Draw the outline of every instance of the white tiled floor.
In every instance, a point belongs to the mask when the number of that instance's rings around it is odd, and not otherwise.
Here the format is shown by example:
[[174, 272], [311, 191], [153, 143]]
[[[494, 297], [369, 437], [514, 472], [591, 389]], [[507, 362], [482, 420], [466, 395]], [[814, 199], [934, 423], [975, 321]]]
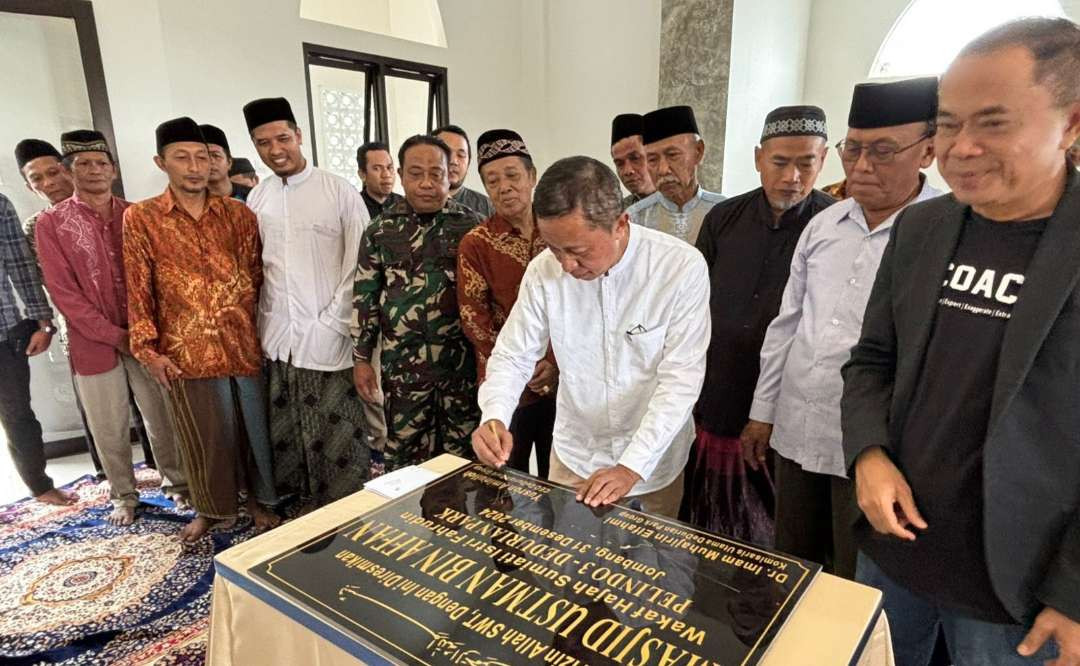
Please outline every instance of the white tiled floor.
[[[76, 455], [50, 460], [47, 465], [47, 472], [57, 486], [66, 484], [84, 475], [95, 473], [89, 453], [82, 453]], [[3, 450], [0, 454], [0, 505], [7, 504], [27, 496], [28, 492], [16, 472], [5, 443], [2, 442], [3, 438], [0, 433], [0, 446]], [[132, 452], [134, 462], [140, 462], [144, 458], [141, 446], [134, 445]]]

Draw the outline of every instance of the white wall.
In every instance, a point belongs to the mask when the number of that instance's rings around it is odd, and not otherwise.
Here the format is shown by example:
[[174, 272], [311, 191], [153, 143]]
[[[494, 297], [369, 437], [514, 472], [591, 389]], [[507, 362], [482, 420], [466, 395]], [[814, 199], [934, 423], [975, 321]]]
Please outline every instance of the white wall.
[[91, 116], [88, 97], [79, 59], [77, 41], [73, 21], [57, 18], [0, 13], [0, 79], [8, 92], [4, 103], [0, 103], [0, 191], [11, 199], [21, 217], [25, 218], [44, 206], [44, 202], [25, 187], [13, 155], [14, 146], [23, 138], [41, 138], [49, 141], [59, 148], [59, 135], [65, 131], [89, 125]]
[[[463, 126], [474, 140], [485, 129], [500, 127], [518, 128], [531, 147], [541, 168], [560, 156], [585, 153], [608, 161], [610, 119], [621, 111], [654, 109], [657, 97], [660, 0], [599, 0], [582, 3], [572, 0], [439, 0], [448, 47], [441, 48], [299, 18], [299, 0], [93, 0], [126, 193], [133, 200], [157, 194], [166, 182], [153, 164], [155, 126], [162, 121], [182, 114], [223, 128], [236, 155], [259, 161], [247, 135], [241, 110], [244, 103], [260, 96], [286, 96], [290, 101], [306, 136], [308, 121], [301, 43], [306, 42], [448, 67], [450, 121]], [[469, 173], [470, 185], [480, 188], [475, 166]]]
[[[810, 19], [805, 72], [804, 102], [821, 106], [829, 117], [830, 145], [840, 140], [846, 131], [852, 91], [854, 84], [865, 81], [879, 49], [895, 22], [909, 4], [910, 0], [814, 0]], [[825, 184], [843, 179], [843, 172], [836, 154], [833, 150], [819, 182]], [[1063, 0], [1062, 7], [1073, 20], [1080, 18], [1080, 0]], [[946, 187], [935, 165], [928, 170], [930, 181], [939, 187]], [[749, 0], [737, 0], [736, 10], [740, 3]]]
[[[81, 66], [73, 21], [63, 19], [0, 13], [0, 78], [8, 95], [0, 106], [0, 191], [12, 200], [20, 216], [24, 218], [43, 207], [44, 202], [26, 188], [13, 157], [13, 147], [22, 138], [44, 138], [59, 147], [59, 133], [72, 129], [89, 126], [91, 114]], [[42, 425], [45, 439], [49, 441], [77, 435], [82, 427], [75, 405], [68, 361], [58, 342], [53, 342], [48, 352], [31, 359], [31, 396], [33, 409]]]
[[300, 13], [303, 18], [326, 22], [350, 28], [391, 35], [399, 38], [437, 46], [446, 46], [446, 40], [439, 11], [437, 0], [300, 0]]
[[759, 187], [760, 181], [753, 164], [753, 150], [757, 145], [765, 116], [776, 106], [802, 103], [808, 31], [812, 0], [734, 0], [727, 120], [724, 149], [723, 193], [732, 196]]
[[[244, 126], [242, 105], [256, 97], [283, 96], [289, 99], [305, 136], [309, 132], [301, 43], [308, 42], [449, 67], [451, 117], [469, 129], [488, 126], [509, 115], [515, 104], [517, 49], [513, 36], [495, 27], [518, 24], [518, 4], [490, 0], [472, 0], [465, 11], [444, 11], [449, 48], [439, 48], [299, 18], [297, 0], [286, 2], [191, 0], [94, 0], [94, 5], [127, 193], [133, 200], [155, 194], [164, 187], [165, 180], [152, 164], [155, 126], [166, 119], [182, 114], [221, 127], [229, 137], [233, 152], [259, 163]], [[513, 82], [506, 96], [485, 95], [484, 82], [492, 78]], [[489, 34], [487, 54], [473, 45], [478, 33]], [[513, 57], [488, 57], [489, 53], [512, 53]], [[486, 104], [476, 103], [480, 96], [486, 97]]]
[[[526, 82], [527, 94], [523, 98], [537, 116], [532, 129], [540, 139], [525, 137], [543, 165], [566, 156], [583, 154], [592, 156], [610, 165], [610, 121], [619, 113], [632, 112], [643, 113], [656, 108], [658, 98], [660, 33], [660, 0], [587, 0], [550, 0], [544, 3], [524, 3], [522, 34], [523, 40], [541, 40], [526, 55], [533, 60], [523, 68], [527, 73], [529, 64], [536, 68], [535, 87], [532, 80]], [[526, 119], [530, 111], [523, 108]]]
[[[909, 0], [876, 0], [869, 2], [858, 0], [815, 0], [810, 21], [806, 63], [804, 101], [823, 107], [829, 120], [829, 143], [834, 144], [845, 136], [852, 91], [855, 84], [865, 81], [878, 50], [896, 20], [909, 3]], [[823, 185], [843, 179], [843, 171], [836, 152], [832, 150], [819, 181]], [[936, 167], [930, 167], [930, 177], [938, 178]]]

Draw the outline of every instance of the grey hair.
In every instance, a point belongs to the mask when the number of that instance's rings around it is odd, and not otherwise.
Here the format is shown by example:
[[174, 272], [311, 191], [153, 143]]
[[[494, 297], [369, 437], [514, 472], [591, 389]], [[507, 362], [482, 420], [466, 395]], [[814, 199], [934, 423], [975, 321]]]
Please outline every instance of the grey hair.
[[1023, 47], [1031, 53], [1035, 61], [1034, 82], [1047, 86], [1059, 108], [1080, 100], [1080, 26], [1070, 20], [1063, 18], [1031, 17], [1013, 20], [990, 30], [975, 39], [964, 47], [956, 57], [984, 55], [999, 50], [1012, 47]]
[[599, 160], [585, 156], [574, 156], [558, 160], [547, 169], [539, 180], [534, 193], [534, 213], [537, 218], [560, 218], [579, 210], [591, 227], [599, 227], [609, 231], [613, 229], [622, 211], [619, 182], [613, 171]]

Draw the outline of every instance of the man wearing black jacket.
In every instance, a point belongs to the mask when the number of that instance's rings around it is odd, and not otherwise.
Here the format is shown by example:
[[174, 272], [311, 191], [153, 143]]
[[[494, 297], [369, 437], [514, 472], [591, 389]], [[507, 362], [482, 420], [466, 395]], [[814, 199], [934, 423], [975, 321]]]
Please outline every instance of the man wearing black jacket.
[[1065, 152], [1080, 135], [1080, 27], [1065, 19], [1022, 19], [992, 30], [965, 47], [941, 80], [935, 151], [941, 171], [954, 194], [910, 207], [896, 222], [867, 307], [861, 338], [843, 372], [842, 425], [846, 464], [853, 469], [859, 505], [866, 517], [855, 525], [860, 554], [857, 578], [884, 590], [898, 665], [927, 663], [940, 624], [956, 664], [1080, 664], [1080, 410], [1076, 409], [1080, 375], [1080, 176], [1067, 166]]

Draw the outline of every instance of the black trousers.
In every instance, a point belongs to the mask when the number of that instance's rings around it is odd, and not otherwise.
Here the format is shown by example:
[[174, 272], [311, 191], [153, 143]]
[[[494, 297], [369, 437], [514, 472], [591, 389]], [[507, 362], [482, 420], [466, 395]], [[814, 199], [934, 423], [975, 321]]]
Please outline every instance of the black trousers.
[[539, 478], [544, 479], [548, 477], [550, 457], [556, 411], [555, 396], [550, 396], [528, 405], [518, 407], [513, 416], [508, 429], [513, 438], [514, 443], [508, 463], [509, 468], [528, 473], [531, 450], [536, 447]]
[[8, 448], [18, 474], [33, 496], [40, 495], [54, 488], [52, 479], [45, 473], [46, 463], [41, 426], [31, 407], [29, 360], [25, 353], [30, 336], [38, 328], [35, 323], [33, 327], [21, 326], [12, 330], [0, 344], [0, 398], [0, 422], [5, 432]]
[[779, 455], [775, 455], [776, 481], [776, 549], [823, 565], [826, 571], [850, 580], [854, 579], [857, 550], [854, 539], [853, 524], [856, 510], [853, 482], [845, 478], [805, 471], [800, 465]]

